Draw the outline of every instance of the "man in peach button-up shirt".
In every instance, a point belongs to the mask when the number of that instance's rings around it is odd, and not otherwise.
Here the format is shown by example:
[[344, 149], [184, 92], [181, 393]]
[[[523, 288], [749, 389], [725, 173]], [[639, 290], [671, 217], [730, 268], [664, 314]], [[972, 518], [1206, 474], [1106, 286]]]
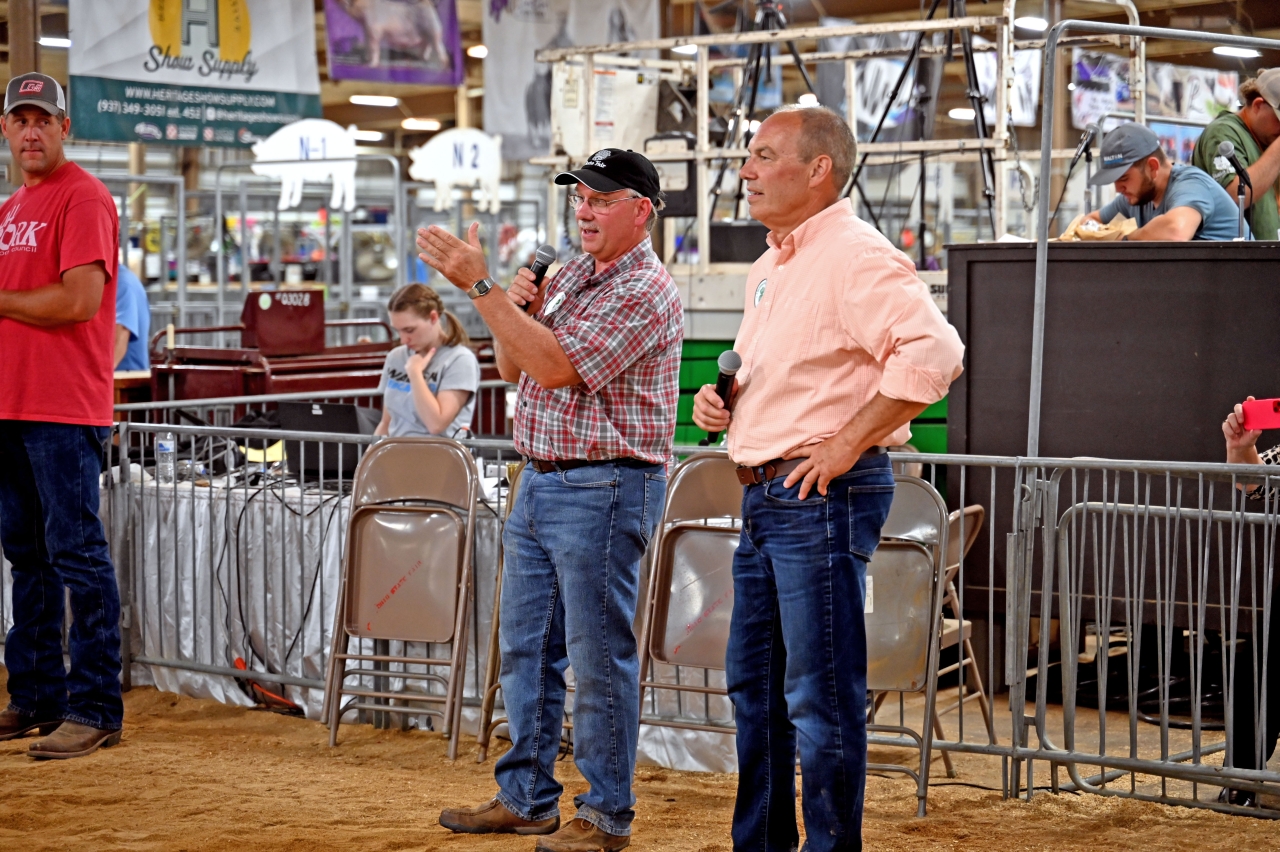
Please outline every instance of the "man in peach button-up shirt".
[[744, 486], [743, 529], [734, 562], [734, 604], [726, 662], [728, 690], [736, 711], [739, 785], [732, 829], [734, 849], [794, 850], [799, 841], [793, 798], [797, 742], [803, 771], [803, 810], [809, 851], [860, 850], [866, 763], [866, 645], [864, 607], [866, 569], [891, 503], [894, 484], [884, 445], [907, 442], [910, 419], [943, 397], [962, 369], [963, 347], [905, 256], [857, 216], [842, 191], [852, 171], [857, 143], [844, 121], [826, 108], [787, 108], [766, 119], [749, 145], [750, 156], [741, 171], [753, 217], [770, 228], [769, 249], [752, 267], [736, 349], [743, 359], [729, 413], [709, 384], [695, 399], [694, 421], [707, 431], [727, 431], [727, 445]]

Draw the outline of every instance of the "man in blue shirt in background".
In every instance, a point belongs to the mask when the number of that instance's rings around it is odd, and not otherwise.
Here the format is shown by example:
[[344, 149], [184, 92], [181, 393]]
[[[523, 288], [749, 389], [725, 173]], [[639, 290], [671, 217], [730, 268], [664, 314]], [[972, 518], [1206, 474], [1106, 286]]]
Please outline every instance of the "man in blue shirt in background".
[[1087, 215], [1087, 219], [1107, 224], [1118, 214], [1135, 219], [1139, 228], [1124, 239], [1131, 241], [1177, 241], [1198, 240], [1229, 241], [1239, 237], [1239, 217], [1237, 205], [1222, 187], [1208, 174], [1195, 167], [1170, 163], [1153, 131], [1142, 125], [1130, 123], [1120, 126], [1106, 136], [1101, 148], [1102, 168], [1088, 183], [1099, 186], [1114, 182], [1117, 196], [1102, 208]]
[[149, 370], [149, 359], [147, 350], [150, 328], [149, 304], [145, 290], [139, 279], [122, 263], [118, 270], [118, 282], [116, 298], [116, 321], [114, 355], [115, 371]]

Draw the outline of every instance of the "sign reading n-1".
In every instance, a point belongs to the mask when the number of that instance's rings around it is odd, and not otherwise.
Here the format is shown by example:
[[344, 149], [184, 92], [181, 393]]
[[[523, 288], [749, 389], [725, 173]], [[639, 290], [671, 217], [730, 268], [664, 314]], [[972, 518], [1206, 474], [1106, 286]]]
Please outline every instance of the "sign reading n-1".
[[313, 0], [70, 0], [69, 95], [73, 134], [78, 138], [104, 141], [245, 147], [298, 119], [321, 116]]

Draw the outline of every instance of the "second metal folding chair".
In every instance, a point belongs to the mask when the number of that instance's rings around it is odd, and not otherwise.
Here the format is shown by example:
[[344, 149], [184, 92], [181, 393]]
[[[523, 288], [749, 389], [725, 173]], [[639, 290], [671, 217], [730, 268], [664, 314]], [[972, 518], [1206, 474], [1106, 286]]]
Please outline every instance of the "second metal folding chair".
[[[398, 438], [377, 443], [365, 453], [354, 479], [345, 558], [328, 670], [325, 707], [330, 729], [330, 746], [335, 745], [343, 714], [352, 709], [409, 715], [438, 714], [450, 739], [449, 757], [456, 757], [466, 654], [466, 627], [473, 587], [472, 549], [478, 476], [472, 456], [459, 443], [442, 438]], [[390, 654], [391, 641], [452, 645], [448, 659]], [[391, 690], [391, 679], [442, 684], [443, 695], [421, 690]], [[447, 668], [445, 677], [431, 670]], [[364, 651], [372, 639], [373, 652]], [[343, 696], [354, 697], [345, 706]], [[372, 678], [373, 688], [363, 685]]]

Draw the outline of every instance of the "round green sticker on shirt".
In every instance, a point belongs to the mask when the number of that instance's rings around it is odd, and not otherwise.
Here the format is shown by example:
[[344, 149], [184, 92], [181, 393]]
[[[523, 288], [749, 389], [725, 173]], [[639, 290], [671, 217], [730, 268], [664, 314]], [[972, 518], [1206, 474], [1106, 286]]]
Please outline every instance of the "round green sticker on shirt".
[[767, 279], [762, 279], [759, 283], [755, 291], [754, 298], [754, 306], [757, 307], [761, 301], [765, 292], [767, 283]]

